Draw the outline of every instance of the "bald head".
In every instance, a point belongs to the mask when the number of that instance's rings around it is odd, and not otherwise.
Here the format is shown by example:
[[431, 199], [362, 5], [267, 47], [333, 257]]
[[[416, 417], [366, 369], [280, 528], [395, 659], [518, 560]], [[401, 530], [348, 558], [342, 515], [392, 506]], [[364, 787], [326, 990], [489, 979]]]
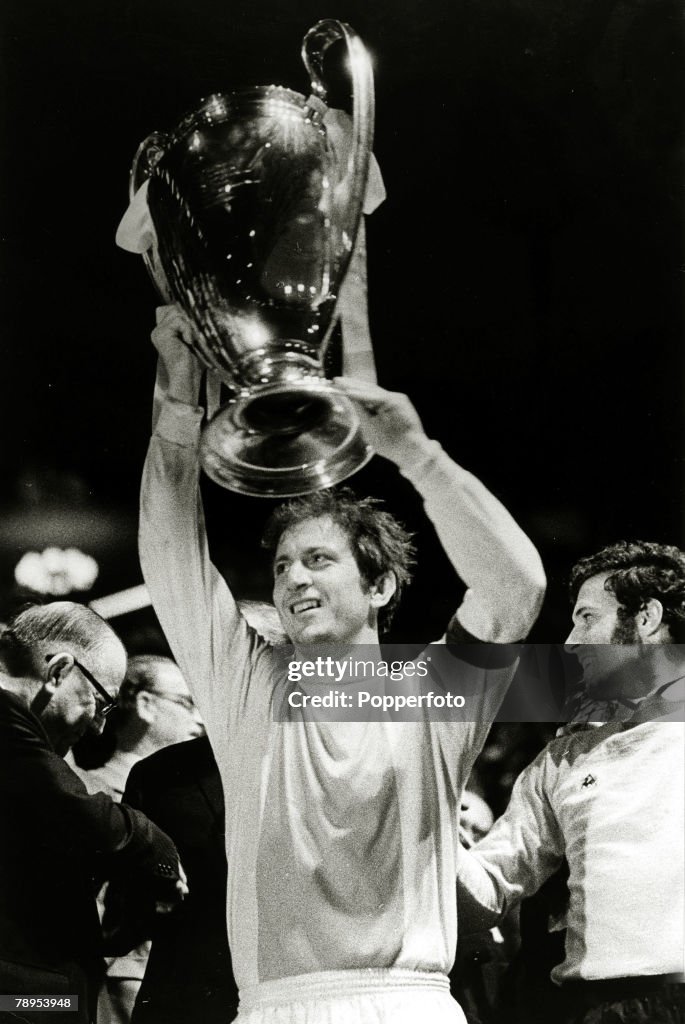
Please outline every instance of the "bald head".
[[2, 688], [11, 690], [40, 719], [56, 751], [62, 755], [90, 728], [102, 729], [107, 706], [115, 697], [126, 671], [126, 653], [121, 641], [101, 617], [86, 607], [70, 602], [54, 602], [49, 604], [32, 606], [13, 617], [0, 637], [0, 675]]
[[73, 602], [61, 601], [31, 606], [14, 616], [0, 635], [0, 664], [7, 674], [14, 677], [42, 678], [46, 658], [64, 650], [86, 662], [93, 673], [112, 677], [124, 675], [126, 656], [123, 646], [109, 625], [91, 609]]

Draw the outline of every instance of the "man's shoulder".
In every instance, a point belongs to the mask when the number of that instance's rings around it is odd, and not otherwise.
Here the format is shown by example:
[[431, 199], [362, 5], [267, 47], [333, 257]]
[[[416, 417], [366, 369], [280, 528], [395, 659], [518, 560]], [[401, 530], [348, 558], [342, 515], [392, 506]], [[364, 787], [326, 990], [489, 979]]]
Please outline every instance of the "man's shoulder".
[[19, 719], [23, 718], [34, 717], [29, 710], [17, 695], [6, 689], [0, 687], [0, 714], [4, 718], [11, 720], [15, 718]]
[[536, 760], [546, 761], [558, 768], [565, 764], [572, 766], [578, 758], [596, 751], [623, 731], [622, 723], [615, 721], [608, 721], [601, 724], [586, 724], [581, 727], [565, 732], [551, 740], [543, 749]]
[[133, 767], [129, 775], [129, 783], [133, 782], [137, 785], [154, 785], [158, 779], [167, 784], [177, 776], [184, 777], [190, 772], [197, 771], [214, 762], [214, 757], [208, 737], [206, 735], [168, 746], [139, 761]]
[[[22, 740], [48, 750], [52, 749], [44, 729], [40, 721], [18, 696], [7, 690], [0, 688], [0, 732], [6, 737], [18, 741]], [[7, 746], [4, 742], [1, 746], [7, 753]]]

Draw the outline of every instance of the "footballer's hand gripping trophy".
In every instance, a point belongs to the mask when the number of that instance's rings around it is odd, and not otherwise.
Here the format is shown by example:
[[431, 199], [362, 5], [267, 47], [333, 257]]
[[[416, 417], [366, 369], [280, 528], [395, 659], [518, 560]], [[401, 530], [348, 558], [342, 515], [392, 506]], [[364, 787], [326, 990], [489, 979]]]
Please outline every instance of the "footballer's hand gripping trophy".
[[[310, 98], [279, 86], [255, 87], [237, 93], [211, 95], [170, 134], [154, 133], [141, 144], [133, 164], [131, 186], [133, 194], [147, 181], [147, 201], [157, 240], [144, 258], [163, 299], [179, 303], [195, 327], [194, 353], [228, 387], [230, 399], [203, 429], [200, 458], [205, 471], [216, 483], [240, 493], [273, 497], [301, 494], [327, 487], [351, 475], [367, 462], [373, 452], [362, 438], [354, 405], [325, 378], [323, 360], [334, 321], [336, 303], [356, 241], [366, 188], [373, 133], [373, 81], [369, 56], [357, 35], [345, 23], [325, 19], [312, 28], [303, 40], [302, 57], [312, 83]], [[353, 84], [353, 114], [347, 146], [334, 148], [326, 123], [328, 111], [322, 61], [331, 43], [345, 39]]]

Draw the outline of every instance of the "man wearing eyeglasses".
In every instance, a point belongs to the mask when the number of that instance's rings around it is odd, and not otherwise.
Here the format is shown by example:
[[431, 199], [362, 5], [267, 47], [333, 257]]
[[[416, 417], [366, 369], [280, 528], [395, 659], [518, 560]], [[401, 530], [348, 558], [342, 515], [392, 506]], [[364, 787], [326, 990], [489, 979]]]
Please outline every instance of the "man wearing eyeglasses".
[[204, 733], [201, 718], [182, 674], [171, 658], [154, 655], [137, 655], [129, 659], [125, 677], [118, 695], [116, 714], [111, 718], [114, 734], [114, 750], [102, 766], [88, 770], [76, 769], [90, 792], [105, 792], [117, 801], [122, 799], [128, 775], [132, 767], [140, 760], [171, 744], [182, 742]]
[[[126, 665], [125, 649], [109, 626], [93, 611], [66, 601], [28, 608], [13, 618], [0, 635], [0, 995], [78, 997], [78, 1008], [71, 1002], [71, 1024], [88, 1024], [95, 1019], [97, 988], [102, 974], [101, 935], [94, 894], [104, 878], [125, 875], [143, 899], [166, 910], [187, 891], [175, 847], [169, 838], [138, 811], [116, 803], [103, 793], [90, 795], [62, 757], [89, 727], [101, 728], [106, 714], [113, 708]], [[43, 1020], [23, 1007], [8, 1019]]]
[[[129, 659], [126, 675], [119, 692], [117, 713], [111, 719], [115, 736], [115, 748], [103, 766], [86, 771], [76, 768], [89, 792], [104, 792], [116, 800], [122, 800], [129, 772], [138, 761], [170, 745], [197, 737], [204, 732], [200, 717], [182, 674], [171, 658], [155, 655], [138, 655]], [[99, 1000], [99, 1019], [110, 1024], [125, 1024], [130, 1020], [135, 1000], [145, 972], [149, 951], [149, 942], [143, 941], [125, 955], [117, 956], [107, 964], [106, 978]]]

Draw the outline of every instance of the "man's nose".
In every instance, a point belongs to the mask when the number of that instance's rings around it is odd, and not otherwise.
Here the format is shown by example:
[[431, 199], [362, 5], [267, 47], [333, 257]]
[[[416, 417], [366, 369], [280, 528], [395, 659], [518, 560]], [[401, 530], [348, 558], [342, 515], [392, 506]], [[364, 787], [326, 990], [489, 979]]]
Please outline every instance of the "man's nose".
[[292, 587], [300, 587], [308, 585], [311, 581], [311, 573], [301, 561], [294, 561], [289, 567], [287, 577], [288, 584]]
[[573, 654], [579, 643], [579, 640], [577, 634], [577, 628], [574, 624], [574, 626], [566, 639], [564, 643], [564, 649], [566, 653]]

